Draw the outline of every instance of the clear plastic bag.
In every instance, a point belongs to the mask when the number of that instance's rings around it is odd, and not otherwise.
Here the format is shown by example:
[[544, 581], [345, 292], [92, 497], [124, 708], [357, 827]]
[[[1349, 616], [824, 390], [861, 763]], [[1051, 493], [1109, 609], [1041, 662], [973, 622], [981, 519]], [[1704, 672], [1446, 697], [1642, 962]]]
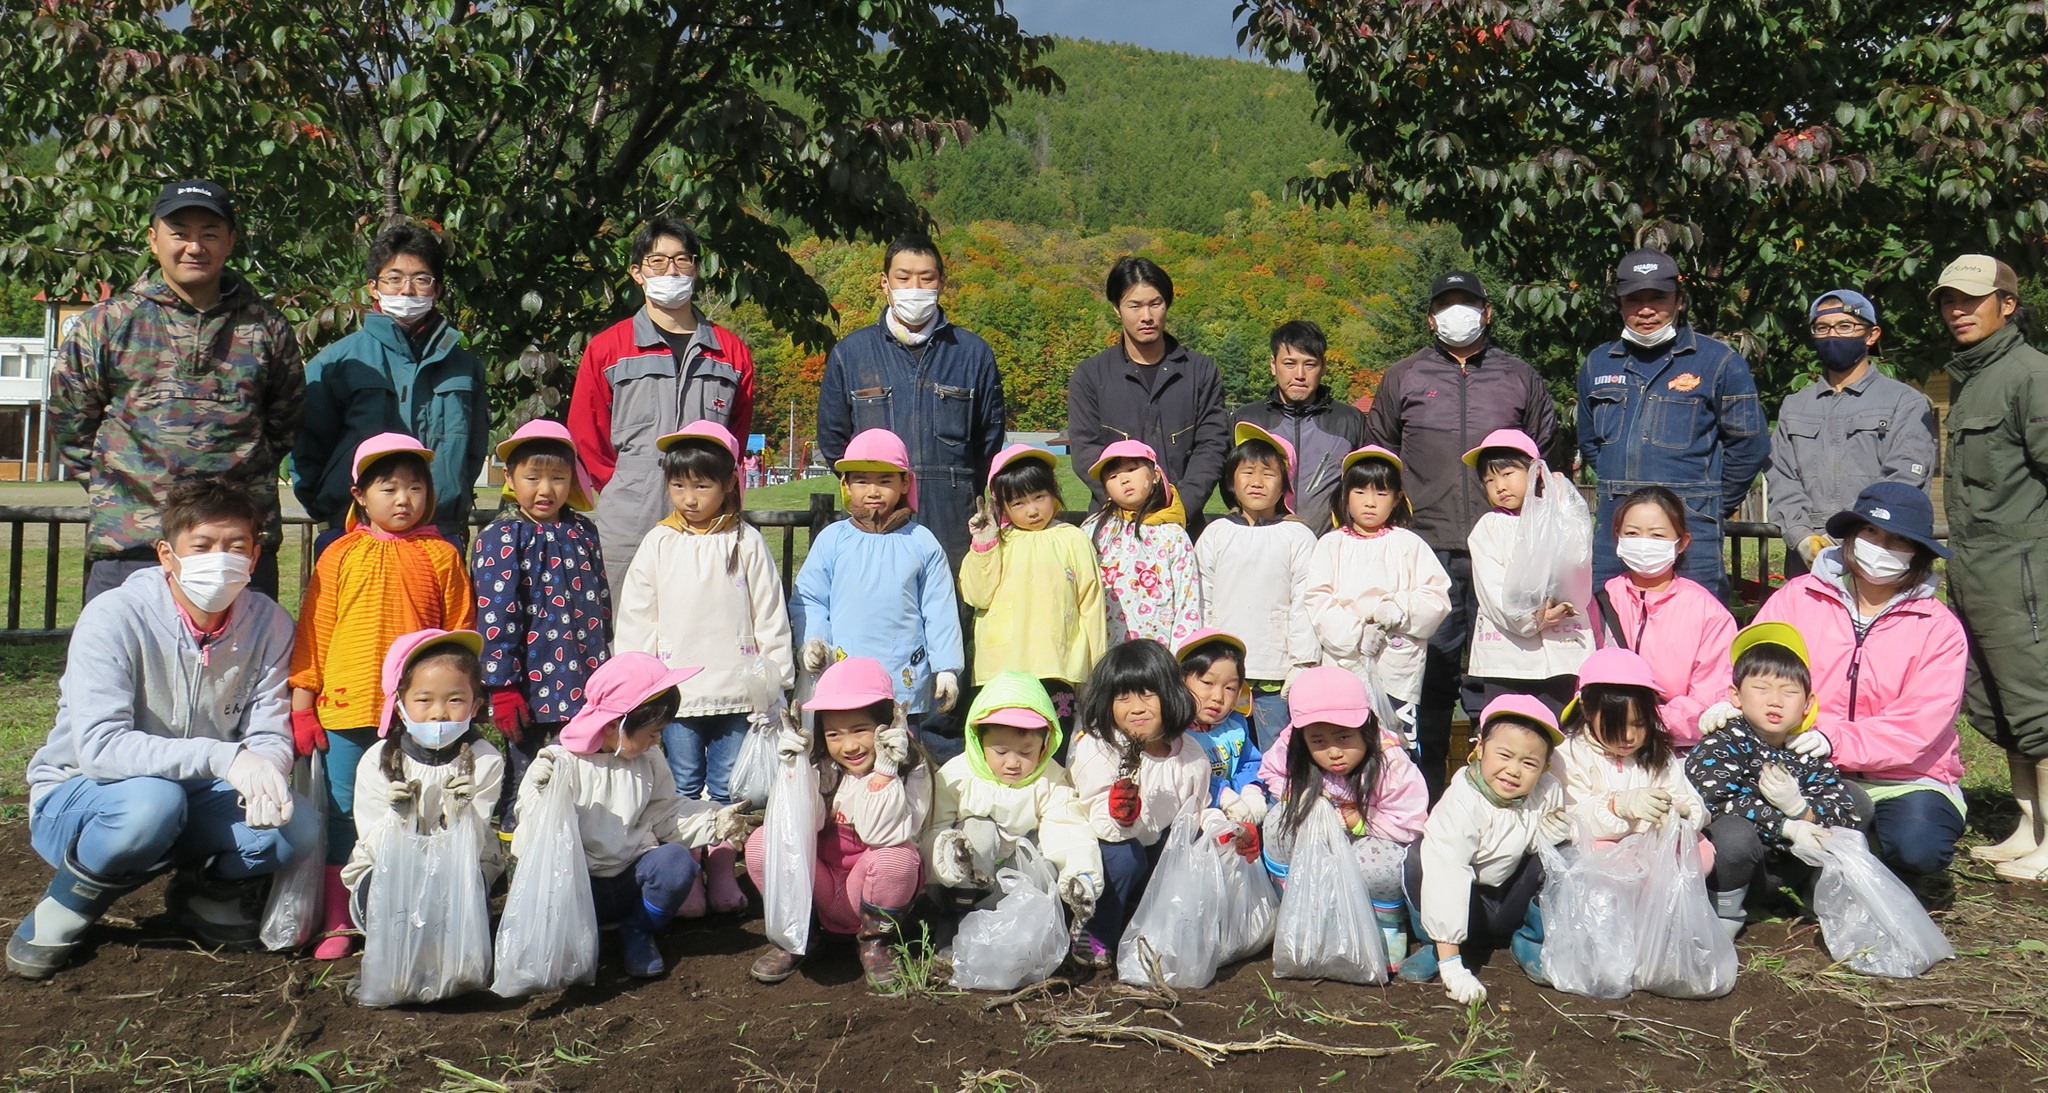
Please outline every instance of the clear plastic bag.
[[780, 710], [786, 701], [778, 672], [766, 656], [750, 641], [741, 647], [740, 673], [755, 719], [770, 719], [775, 725], [780, 725]]
[[364, 926], [365, 948], [354, 996], [360, 1005], [375, 1006], [434, 1002], [485, 987], [491, 978], [492, 942], [474, 816], [467, 813], [454, 825], [427, 835], [414, 834], [409, 823], [394, 824], [381, 836], [376, 864], [370, 875]]
[[1858, 972], [1901, 979], [1917, 977], [1938, 962], [1956, 956], [1951, 944], [1922, 908], [1910, 889], [1872, 854], [1862, 833], [1848, 829], [1827, 829], [1821, 836], [1823, 853], [1814, 893], [1814, 907], [1829, 954]]
[[1634, 988], [1633, 961], [1644, 892], [1645, 864], [1640, 850], [1644, 837], [1604, 845], [1583, 832], [1580, 840], [1560, 847], [1539, 839], [1537, 850], [1546, 872], [1540, 898], [1546, 934], [1542, 948], [1543, 969], [1555, 990], [1609, 1000], [1628, 996]]
[[[1642, 844], [1644, 867], [1640, 904], [1643, 916], [1637, 931], [1634, 988], [1670, 998], [1707, 999], [1728, 994], [1735, 984], [1739, 962], [1734, 943], [1721, 926], [1707, 891], [1698, 845], [1699, 830], [1684, 822], [1667, 822], [1652, 832], [1623, 841]], [[1548, 941], [1546, 937], [1546, 971], [1548, 967]], [[1546, 930], [1551, 919], [1546, 907]]]
[[1165, 985], [1176, 989], [1203, 988], [1213, 981], [1219, 962], [1220, 937], [1212, 919], [1222, 901], [1221, 863], [1214, 855], [1203, 852], [1200, 827], [1194, 816], [1181, 815], [1162, 838], [1168, 840], [1140, 903], [1120, 940], [1116, 973], [1124, 983], [1148, 987], [1153, 981], [1151, 963], [1154, 959]]
[[523, 850], [508, 890], [496, 940], [496, 973], [490, 989], [499, 996], [511, 998], [595, 981], [598, 958], [598, 928], [593, 894], [568, 772], [558, 762], [553, 779], [539, 792], [532, 813], [521, 816], [519, 844]]
[[1277, 912], [1273, 950], [1275, 976], [1283, 978], [1324, 979], [1367, 985], [1384, 984], [1389, 978], [1386, 945], [1372, 910], [1370, 894], [1341, 820], [1328, 800], [1319, 798], [1297, 831], [1288, 869], [1288, 885]]
[[995, 907], [972, 910], [961, 921], [953, 946], [952, 986], [980, 990], [1012, 990], [1048, 978], [1066, 957], [1069, 940], [1063, 908], [1054, 891], [1056, 877], [1029, 842], [1020, 842], [1010, 866], [997, 871], [997, 883], [1003, 895]]
[[776, 749], [781, 723], [781, 715], [779, 710], [769, 719], [753, 716], [734, 760], [728, 783], [728, 797], [732, 802], [744, 801], [753, 807], [761, 807], [767, 802], [777, 763]]
[[1591, 515], [1584, 498], [1566, 475], [1552, 471], [1540, 460], [1529, 467], [1530, 486], [1518, 518], [1513, 553], [1503, 585], [1503, 607], [1510, 615], [1535, 616], [1555, 601], [1585, 605], [1591, 597]]
[[324, 853], [327, 825], [324, 756], [317, 752], [296, 761], [292, 776], [292, 790], [300, 798], [299, 806], [314, 809], [319, 818], [315, 836], [308, 848], [288, 866], [274, 874], [262, 918], [259, 937], [262, 944], [271, 951], [287, 951], [310, 943], [321, 922], [324, 896]]
[[791, 762], [777, 762], [773, 787], [769, 794], [763, 828], [765, 844], [765, 877], [757, 879], [763, 895], [765, 931], [769, 940], [786, 951], [800, 955], [806, 952], [810, 933], [819, 823], [822, 803], [816, 769], [806, 756]]
[[1216, 920], [1219, 930], [1218, 964], [1227, 965], [1250, 958], [1272, 942], [1280, 900], [1270, 875], [1260, 860], [1245, 861], [1230, 846], [1220, 845], [1213, 840], [1202, 840], [1202, 850], [1217, 859], [1221, 897]]

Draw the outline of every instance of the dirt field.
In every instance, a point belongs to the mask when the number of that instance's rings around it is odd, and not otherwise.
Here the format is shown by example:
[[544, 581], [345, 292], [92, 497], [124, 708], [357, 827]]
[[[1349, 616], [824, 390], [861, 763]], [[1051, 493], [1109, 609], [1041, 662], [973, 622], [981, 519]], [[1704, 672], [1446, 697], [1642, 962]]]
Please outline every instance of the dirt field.
[[[825, 948], [796, 979], [772, 989], [752, 983], [744, 968], [763, 943], [758, 919], [678, 925], [664, 945], [676, 967], [659, 982], [624, 980], [612, 949], [596, 986], [513, 1004], [486, 995], [428, 1010], [366, 1010], [348, 1003], [343, 988], [358, 962], [209, 954], [176, 937], [163, 914], [160, 882], [120, 903], [84, 961], [43, 984], [0, 976], [0, 1083], [17, 1089], [420, 1090], [456, 1091], [682, 1089], [799, 1090], [1281, 1090], [1335, 1088], [2012, 1090], [2042, 1083], [2048, 1058], [2048, 896], [1975, 877], [1964, 882], [1957, 909], [1941, 919], [1962, 956], [1919, 981], [1896, 984], [1830, 968], [1813, 926], [1772, 922], [1753, 926], [1740, 942], [1745, 971], [1734, 995], [1708, 1003], [1641, 997], [1610, 1004], [1539, 989], [1499, 962], [1481, 972], [1493, 995], [1473, 1013], [1451, 1005], [1436, 985], [1373, 989], [1272, 980], [1265, 960], [1230, 967], [1214, 987], [1171, 1001], [1093, 980], [992, 1007], [991, 996], [916, 990], [901, 998], [875, 998], [860, 983], [850, 943]], [[0, 926], [10, 931], [48, 876], [27, 846], [25, 823], [0, 824]]]

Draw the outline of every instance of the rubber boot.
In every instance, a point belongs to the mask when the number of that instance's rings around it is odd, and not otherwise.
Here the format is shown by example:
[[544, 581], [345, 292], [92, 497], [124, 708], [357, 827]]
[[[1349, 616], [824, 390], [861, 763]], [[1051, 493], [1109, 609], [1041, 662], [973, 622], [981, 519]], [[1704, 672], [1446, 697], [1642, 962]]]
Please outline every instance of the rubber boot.
[[1409, 916], [1417, 948], [1398, 965], [1397, 974], [1402, 980], [1412, 982], [1430, 982], [1438, 976], [1439, 962], [1434, 941], [1430, 939], [1422, 927], [1418, 908], [1411, 904], [1409, 908]]
[[1510, 939], [1510, 951], [1514, 958], [1531, 980], [1539, 986], [1548, 986], [1550, 982], [1543, 968], [1542, 949], [1545, 933], [1541, 909], [1537, 902], [1532, 900], [1525, 914], [1525, 922]]
[[863, 902], [860, 909], [860, 928], [858, 936], [858, 955], [869, 987], [880, 994], [896, 988], [898, 978], [894, 948], [900, 918], [907, 913], [907, 909], [882, 909]]
[[618, 931], [624, 951], [625, 970], [629, 976], [640, 978], [653, 978], [661, 976], [667, 968], [655, 935], [669, 924], [674, 916], [664, 912], [643, 900], [640, 906], [629, 914], [619, 925]]
[[1981, 861], [2000, 863], [2022, 858], [2038, 849], [2048, 837], [2043, 830], [2045, 816], [2040, 806], [2041, 784], [2035, 763], [2016, 753], [2007, 753], [2013, 796], [2021, 814], [2019, 823], [2014, 832], [2002, 842], [1974, 847], [1969, 851], [1972, 858]]
[[717, 843], [706, 851], [703, 870], [707, 877], [709, 904], [712, 911], [723, 914], [744, 911], [748, 905], [747, 897], [738, 885], [736, 875], [737, 849], [732, 843]]
[[694, 920], [703, 918], [707, 912], [707, 897], [705, 871], [702, 867], [703, 854], [695, 851], [700, 867], [677, 913], [677, 917], [687, 920]]
[[357, 931], [349, 912], [350, 894], [341, 879], [341, 867], [329, 865], [324, 870], [323, 922], [320, 940], [314, 951], [315, 959], [334, 960], [347, 956], [351, 952]]
[[1374, 899], [1373, 904], [1375, 919], [1380, 930], [1387, 954], [1390, 973], [1398, 970], [1407, 957], [1407, 915], [1401, 902], [1384, 902]]
[[756, 960], [749, 969], [750, 976], [759, 982], [766, 984], [775, 984], [785, 981], [793, 975], [802, 963], [803, 956], [771, 944], [770, 949]]
[[[1996, 871], [2003, 879], [2035, 884], [2048, 884], [2048, 842], [2044, 842], [2031, 852], [1998, 865]], [[2048, 759], [2035, 761], [2035, 791], [2034, 795], [2036, 822], [2042, 822], [2044, 787], [2048, 787]]]
[[1746, 888], [1727, 891], [1711, 891], [1710, 896], [1721, 925], [1731, 940], [1735, 939], [1745, 926], [1747, 914], [1745, 906], [1748, 892]]
[[39, 903], [17, 926], [6, 947], [6, 965], [13, 973], [29, 979], [46, 979], [68, 962], [84, 934], [118, 899], [158, 875], [149, 871], [135, 876], [105, 877], [85, 869], [68, 852]]
[[182, 928], [194, 935], [204, 946], [241, 951], [258, 951], [262, 948], [260, 940], [261, 914], [271, 879], [267, 876], [238, 879], [225, 879], [214, 875], [208, 866], [183, 869], [174, 877], [167, 895], [167, 904]]

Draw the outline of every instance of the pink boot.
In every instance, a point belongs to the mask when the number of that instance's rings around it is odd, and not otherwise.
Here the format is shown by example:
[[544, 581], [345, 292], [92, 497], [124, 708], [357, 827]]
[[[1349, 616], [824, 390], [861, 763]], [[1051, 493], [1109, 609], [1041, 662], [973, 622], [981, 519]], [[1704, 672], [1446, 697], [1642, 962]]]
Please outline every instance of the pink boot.
[[735, 872], [737, 849], [730, 843], [719, 843], [710, 847], [705, 856], [704, 871], [707, 875], [710, 908], [717, 913], [731, 913], [746, 910], [748, 899], [737, 883]]
[[326, 866], [323, 899], [323, 924], [321, 938], [313, 953], [317, 960], [335, 960], [347, 956], [353, 948], [353, 940], [357, 933], [349, 912], [350, 894], [341, 879], [341, 866]]
[[677, 913], [677, 917], [690, 920], [699, 919], [705, 917], [707, 904], [705, 879], [702, 865], [702, 851], [696, 851], [700, 865], [699, 871]]

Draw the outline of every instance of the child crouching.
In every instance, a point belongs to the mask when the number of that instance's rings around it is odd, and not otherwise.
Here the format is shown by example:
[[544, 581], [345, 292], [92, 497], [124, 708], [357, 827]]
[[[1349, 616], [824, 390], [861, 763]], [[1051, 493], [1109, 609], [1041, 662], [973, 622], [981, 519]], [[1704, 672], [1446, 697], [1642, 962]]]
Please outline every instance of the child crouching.
[[[812, 897], [820, 926], [829, 933], [857, 936], [859, 956], [868, 985], [879, 993], [895, 987], [896, 973], [891, 944], [922, 884], [922, 862], [916, 842], [930, 808], [932, 779], [928, 765], [910, 737], [904, 709], [895, 699], [892, 681], [879, 661], [851, 656], [826, 668], [805, 708], [818, 719], [809, 740], [798, 729], [786, 729], [778, 748], [783, 763], [810, 762], [816, 767], [827, 806], [818, 840]], [[753, 963], [749, 974], [762, 983], [778, 983], [792, 976], [803, 956], [773, 946]], [[745, 843], [748, 876], [766, 877], [766, 832], [757, 832]]]
[[[599, 924], [617, 924], [628, 974], [645, 979], [661, 975], [667, 966], [654, 936], [669, 924], [700, 875], [693, 849], [746, 836], [749, 826], [743, 802], [725, 806], [679, 796], [667, 760], [654, 748], [681, 703], [677, 686], [701, 670], [693, 667], [670, 670], [651, 654], [624, 651], [592, 673], [582, 709], [562, 728], [558, 741], [536, 756], [520, 789], [520, 812], [531, 810], [554, 779], [566, 779], [575, 807], [578, 832], [586, 859]], [[513, 855], [520, 858], [530, 829], [522, 825], [514, 833]]]

